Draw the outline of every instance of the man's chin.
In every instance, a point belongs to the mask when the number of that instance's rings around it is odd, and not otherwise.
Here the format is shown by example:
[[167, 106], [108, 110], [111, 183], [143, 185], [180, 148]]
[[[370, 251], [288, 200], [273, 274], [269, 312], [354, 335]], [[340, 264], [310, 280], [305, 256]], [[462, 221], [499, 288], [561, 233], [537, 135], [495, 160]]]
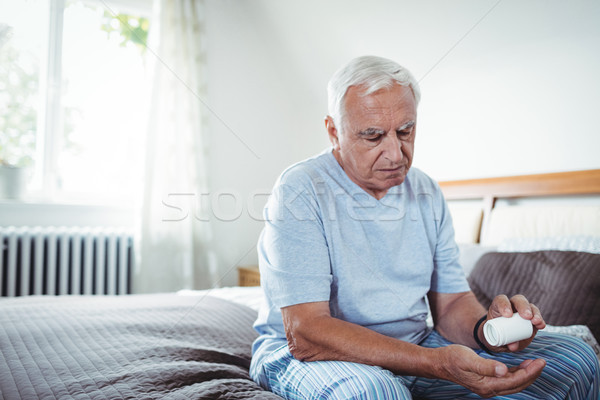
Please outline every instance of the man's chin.
[[401, 176], [390, 178], [386, 180], [386, 182], [389, 186], [389, 188], [400, 185], [404, 182], [405, 178], [405, 176], [403, 173]]
[[377, 185], [377, 190], [381, 192], [386, 192], [393, 187], [401, 185], [404, 182], [405, 178], [405, 174], [400, 174], [400, 175], [384, 178], [386, 179], [380, 180], [380, 185]]
[[403, 183], [406, 177], [407, 172], [407, 168], [401, 168], [400, 170], [387, 172], [383, 171], [382, 181], [385, 182], [385, 186], [387, 186], [390, 188], [394, 186], [397, 186]]

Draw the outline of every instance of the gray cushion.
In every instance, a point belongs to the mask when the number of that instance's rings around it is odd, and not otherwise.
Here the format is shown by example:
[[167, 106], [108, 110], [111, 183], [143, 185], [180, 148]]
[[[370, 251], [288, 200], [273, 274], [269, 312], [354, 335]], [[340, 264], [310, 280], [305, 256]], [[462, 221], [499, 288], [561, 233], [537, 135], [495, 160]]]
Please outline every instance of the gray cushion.
[[523, 294], [533, 303], [539, 307], [546, 322], [552, 325], [573, 325], [578, 324], [587, 325], [596, 337], [600, 338], [600, 275], [600, 254], [570, 251], [537, 251], [533, 252], [511, 253], [494, 252], [483, 255], [474, 268], [468, 279], [470, 286], [480, 302], [487, 308], [496, 295], [505, 294], [510, 297], [516, 294]]

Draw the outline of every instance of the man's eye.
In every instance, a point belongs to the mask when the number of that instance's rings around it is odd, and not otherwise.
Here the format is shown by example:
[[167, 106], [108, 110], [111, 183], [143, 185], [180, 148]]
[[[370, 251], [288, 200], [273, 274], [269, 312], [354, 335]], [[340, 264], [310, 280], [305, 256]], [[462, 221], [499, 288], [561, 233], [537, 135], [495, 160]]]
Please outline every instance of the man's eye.
[[413, 132], [411, 131], [397, 131], [398, 138], [399, 137], [406, 137], [411, 136], [409, 135]]
[[378, 142], [381, 138], [382, 136], [380, 135], [378, 135], [373, 137], [367, 138], [365, 139], [368, 141], [374, 143]]

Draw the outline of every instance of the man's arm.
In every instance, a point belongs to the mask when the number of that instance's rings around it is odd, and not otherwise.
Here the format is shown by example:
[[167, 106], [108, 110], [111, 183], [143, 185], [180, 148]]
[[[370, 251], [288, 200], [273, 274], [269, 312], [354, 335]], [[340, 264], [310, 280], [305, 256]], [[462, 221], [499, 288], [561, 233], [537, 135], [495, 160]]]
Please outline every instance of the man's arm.
[[433, 368], [431, 362], [434, 358], [432, 349], [425, 349], [413, 344], [397, 340], [356, 324], [338, 319], [331, 316], [328, 302], [316, 302], [295, 305], [282, 308], [282, 315], [290, 351], [295, 358], [302, 361], [321, 361], [326, 360], [347, 361], [381, 366], [398, 374], [405, 374], [427, 376], [433, 377], [430, 372]]
[[[382, 335], [367, 328], [338, 319], [331, 316], [328, 302], [316, 302], [295, 305], [282, 308], [283, 319], [290, 351], [295, 358], [306, 362], [322, 360], [348, 361], [380, 366], [399, 375], [411, 375], [450, 380], [462, 385], [484, 397], [518, 392], [532, 383], [540, 374], [545, 364], [543, 360], [528, 360], [520, 366], [509, 369], [500, 362], [479, 357], [473, 350], [461, 345], [455, 345], [434, 349], [426, 348]], [[482, 314], [475, 314], [475, 321]], [[472, 331], [475, 322], [470, 325]]]

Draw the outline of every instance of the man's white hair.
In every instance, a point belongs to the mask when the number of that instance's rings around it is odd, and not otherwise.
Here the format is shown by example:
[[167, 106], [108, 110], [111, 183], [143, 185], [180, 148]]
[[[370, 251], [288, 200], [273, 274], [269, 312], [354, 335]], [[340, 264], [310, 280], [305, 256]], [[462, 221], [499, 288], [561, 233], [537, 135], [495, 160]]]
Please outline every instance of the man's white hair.
[[328, 84], [328, 104], [329, 114], [333, 119], [338, 129], [341, 129], [342, 120], [345, 109], [344, 104], [345, 95], [350, 87], [355, 86], [363, 86], [365, 90], [362, 95], [368, 95], [385, 88], [391, 88], [394, 84], [398, 84], [410, 87], [415, 98], [417, 106], [420, 99], [420, 90], [418, 82], [408, 70], [392, 60], [375, 56], [362, 56], [353, 59], [334, 73]]

